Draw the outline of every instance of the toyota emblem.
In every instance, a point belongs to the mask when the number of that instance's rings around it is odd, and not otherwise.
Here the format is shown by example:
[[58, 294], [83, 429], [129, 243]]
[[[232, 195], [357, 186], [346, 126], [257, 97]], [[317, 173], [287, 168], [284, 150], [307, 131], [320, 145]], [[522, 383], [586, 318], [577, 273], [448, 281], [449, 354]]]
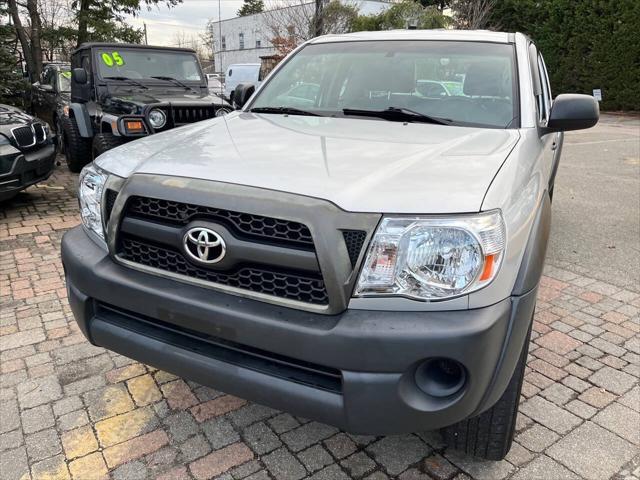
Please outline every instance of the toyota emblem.
[[198, 262], [208, 264], [214, 264], [220, 262], [224, 257], [226, 253], [226, 245], [222, 237], [216, 232], [208, 228], [202, 227], [195, 227], [188, 230], [184, 236], [183, 241], [184, 250], [190, 258]]

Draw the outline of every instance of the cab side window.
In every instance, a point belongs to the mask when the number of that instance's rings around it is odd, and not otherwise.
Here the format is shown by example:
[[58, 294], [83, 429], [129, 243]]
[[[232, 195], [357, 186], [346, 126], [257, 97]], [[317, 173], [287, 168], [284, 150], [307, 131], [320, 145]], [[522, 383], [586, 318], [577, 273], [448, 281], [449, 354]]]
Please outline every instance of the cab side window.
[[50, 85], [55, 88], [55, 79], [54, 70], [51, 68], [46, 68], [42, 75], [42, 82], [40, 82], [44, 85]]

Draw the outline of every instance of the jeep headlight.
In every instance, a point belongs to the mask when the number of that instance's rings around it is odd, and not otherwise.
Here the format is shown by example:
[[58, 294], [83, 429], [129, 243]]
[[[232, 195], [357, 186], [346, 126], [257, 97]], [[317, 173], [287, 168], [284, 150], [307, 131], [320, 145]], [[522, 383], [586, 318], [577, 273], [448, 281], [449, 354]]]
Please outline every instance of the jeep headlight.
[[497, 210], [477, 215], [463, 215], [451, 218], [431, 217], [385, 217], [374, 235], [359, 277], [355, 292], [356, 296], [379, 295], [396, 295], [422, 300], [441, 300], [462, 295], [483, 287], [493, 280], [501, 264], [505, 243], [505, 228], [501, 213]]
[[98, 168], [95, 164], [91, 163], [84, 167], [80, 174], [79, 181], [79, 189], [78, 193], [81, 217], [84, 227], [95, 234], [104, 239], [101, 204], [104, 187], [107, 180], [108, 176], [104, 171]]
[[166, 117], [165, 113], [161, 110], [157, 109], [154, 109], [149, 112], [149, 117], [148, 115], [149, 122], [154, 129], [158, 129], [164, 127], [166, 123]]

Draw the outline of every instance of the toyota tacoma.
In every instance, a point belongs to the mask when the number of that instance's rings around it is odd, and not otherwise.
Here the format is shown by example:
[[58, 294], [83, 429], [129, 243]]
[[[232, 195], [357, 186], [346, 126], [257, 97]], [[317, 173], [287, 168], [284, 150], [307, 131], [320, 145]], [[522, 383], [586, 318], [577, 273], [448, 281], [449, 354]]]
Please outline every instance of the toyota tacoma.
[[[530, 39], [518, 33], [407, 30], [324, 36], [308, 41], [283, 60], [257, 90], [247, 83], [237, 86], [234, 97], [239, 112], [133, 142], [100, 155], [80, 176], [79, 198], [83, 225], [66, 233], [62, 247], [69, 299], [75, 318], [89, 341], [169, 372], [266, 405], [366, 435], [440, 429], [449, 445], [485, 459], [503, 459], [512, 441], [535, 304], [550, 229], [551, 199], [565, 131], [591, 127], [598, 121], [598, 104], [588, 95], [563, 94], [553, 99], [543, 58]], [[447, 88], [424, 89], [429, 83]]]

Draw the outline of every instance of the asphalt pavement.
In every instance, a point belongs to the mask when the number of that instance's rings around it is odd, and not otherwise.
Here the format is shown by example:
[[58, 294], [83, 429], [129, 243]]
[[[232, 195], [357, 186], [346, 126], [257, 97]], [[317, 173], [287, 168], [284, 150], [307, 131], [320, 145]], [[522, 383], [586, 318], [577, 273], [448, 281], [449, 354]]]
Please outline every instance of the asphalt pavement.
[[592, 129], [567, 133], [554, 192], [552, 233], [547, 255], [548, 261], [565, 269], [623, 287], [640, 284], [640, 116], [602, 115], [599, 124]]

